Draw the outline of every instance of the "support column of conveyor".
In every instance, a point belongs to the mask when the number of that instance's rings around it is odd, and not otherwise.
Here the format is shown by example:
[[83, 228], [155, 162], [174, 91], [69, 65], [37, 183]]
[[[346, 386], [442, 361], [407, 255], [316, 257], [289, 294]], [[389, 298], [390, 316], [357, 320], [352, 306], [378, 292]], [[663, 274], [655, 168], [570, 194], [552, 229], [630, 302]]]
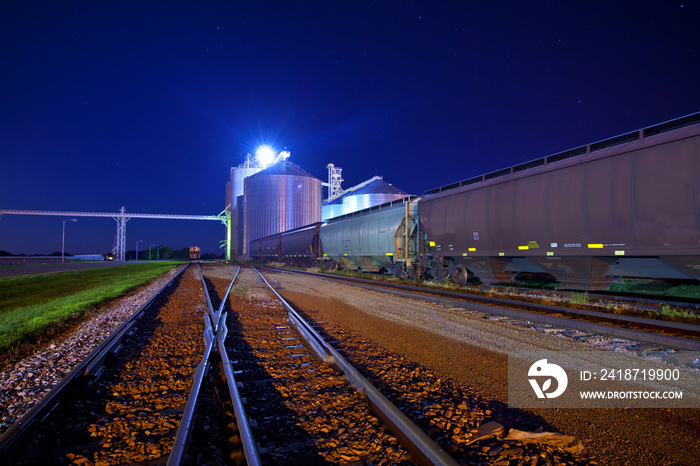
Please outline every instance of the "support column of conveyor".
[[[126, 222], [130, 219], [123, 216], [121, 217], [113, 217], [117, 224], [117, 230], [115, 250], [115, 260], [120, 261], [125, 261], [126, 243]], [[125, 208], [121, 207], [120, 211], [121, 215], [125, 213]]]

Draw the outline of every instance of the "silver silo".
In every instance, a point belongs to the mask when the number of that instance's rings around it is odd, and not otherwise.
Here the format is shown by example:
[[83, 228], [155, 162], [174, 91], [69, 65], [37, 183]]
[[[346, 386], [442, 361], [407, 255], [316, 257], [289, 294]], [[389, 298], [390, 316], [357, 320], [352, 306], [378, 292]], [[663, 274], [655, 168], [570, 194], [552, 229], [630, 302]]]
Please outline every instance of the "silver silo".
[[248, 247], [251, 240], [311, 224], [321, 220], [322, 185], [320, 180], [314, 177], [297, 166], [287, 162], [280, 162], [244, 179], [244, 250], [244, 255], [248, 255]]
[[332, 218], [344, 215], [343, 206], [343, 196], [341, 196], [329, 201], [324, 202], [322, 206], [322, 220], [325, 221]]
[[230, 179], [226, 186], [227, 190], [226, 196], [227, 204], [227, 209], [231, 216], [228, 234], [229, 248], [229, 258], [235, 258], [240, 257], [243, 253], [242, 244], [245, 242], [241, 234], [244, 225], [238, 220], [242, 215], [242, 209], [238, 201], [244, 195], [244, 179], [256, 173], [260, 172], [263, 168], [252, 165], [248, 158], [245, 164], [231, 168]]
[[390, 184], [382, 179], [382, 177], [377, 176], [363, 186], [343, 196], [343, 214], [350, 213], [405, 197], [408, 194]]

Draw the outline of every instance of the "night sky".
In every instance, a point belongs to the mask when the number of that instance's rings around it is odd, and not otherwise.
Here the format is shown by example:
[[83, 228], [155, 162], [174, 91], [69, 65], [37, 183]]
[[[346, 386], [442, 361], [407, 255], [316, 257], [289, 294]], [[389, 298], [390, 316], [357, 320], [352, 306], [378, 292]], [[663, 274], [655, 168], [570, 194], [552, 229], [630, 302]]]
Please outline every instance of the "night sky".
[[[329, 1], [43, 1], [5, 1], [0, 4], [0, 209], [116, 212], [123, 205], [128, 212], [215, 215], [225, 209], [225, 188], [231, 166], [236, 166], [262, 142], [291, 152], [290, 160], [325, 182], [328, 162], [343, 168], [344, 189], [376, 175], [412, 194], [700, 111], [700, 1], [654, 1]], [[127, 225], [127, 250], [160, 244], [181, 248], [197, 244], [205, 252], [218, 252], [225, 228], [218, 222], [132, 219]], [[7, 215], [0, 220], [0, 249], [16, 254], [60, 252], [62, 218]], [[110, 218], [82, 219], [66, 224], [66, 251], [78, 254], [109, 252], [113, 246], [116, 222]]]

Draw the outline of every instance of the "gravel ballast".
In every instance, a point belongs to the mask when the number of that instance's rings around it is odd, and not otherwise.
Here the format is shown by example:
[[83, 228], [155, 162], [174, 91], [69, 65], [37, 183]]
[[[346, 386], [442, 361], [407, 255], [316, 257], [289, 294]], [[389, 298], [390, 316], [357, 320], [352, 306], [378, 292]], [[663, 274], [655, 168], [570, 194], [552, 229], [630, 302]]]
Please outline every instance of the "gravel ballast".
[[[480, 315], [416, 300], [397, 298], [318, 278], [282, 273], [269, 273], [279, 287], [280, 293], [316, 320], [330, 326], [340, 326], [351, 329], [378, 344], [463, 386], [470, 394], [504, 404], [508, 403], [508, 355], [531, 350], [572, 351], [592, 351], [599, 349], [588, 343], [558, 337], [484, 318]], [[700, 450], [700, 410], [694, 409], [531, 409], [526, 414], [540, 417], [543, 430], [552, 430], [573, 436], [580, 440], [593, 457], [602, 464], [697, 464], [696, 452]], [[617, 357], [632, 357], [621, 353]]]

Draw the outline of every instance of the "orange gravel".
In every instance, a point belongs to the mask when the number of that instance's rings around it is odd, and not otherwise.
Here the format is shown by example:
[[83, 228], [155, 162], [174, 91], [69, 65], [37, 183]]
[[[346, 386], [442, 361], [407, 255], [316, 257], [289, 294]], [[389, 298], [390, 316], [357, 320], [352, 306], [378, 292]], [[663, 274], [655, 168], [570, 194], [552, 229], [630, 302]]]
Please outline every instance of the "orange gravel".
[[[459, 384], [469, 393], [503, 404], [507, 404], [507, 353], [499, 348], [493, 351], [442, 335], [443, 329], [414, 324], [420, 318], [411, 319], [407, 313], [408, 301], [387, 296], [381, 299], [360, 289], [315, 278], [276, 273], [270, 275], [279, 285], [281, 294], [318, 321], [326, 321], [328, 326], [340, 326], [351, 329], [390, 351], [401, 355]], [[700, 450], [700, 410], [692, 409], [667, 410], [657, 409], [542, 409], [528, 411], [523, 414], [541, 419], [541, 427], [573, 436], [579, 439], [592, 457], [600, 464], [697, 464]], [[492, 323], [494, 335], [490, 335], [488, 325], [481, 329], [478, 338], [487, 342], [491, 339], [495, 342], [508, 337], [496, 323]], [[422, 302], [420, 312], [434, 312], [437, 320], [455, 319], [449, 310]], [[360, 293], [363, 302], [372, 301], [371, 308], [359, 308], [351, 304]], [[518, 339], [516, 329], [508, 329]]]

